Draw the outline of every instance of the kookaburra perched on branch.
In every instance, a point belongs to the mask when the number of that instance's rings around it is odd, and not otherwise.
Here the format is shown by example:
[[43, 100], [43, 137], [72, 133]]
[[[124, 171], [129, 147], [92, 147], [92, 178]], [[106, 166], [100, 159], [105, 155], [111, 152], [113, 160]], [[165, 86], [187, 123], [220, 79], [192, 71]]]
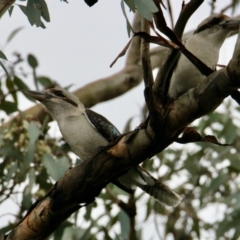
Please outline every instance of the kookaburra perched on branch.
[[[92, 157], [98, 153], [100, 148], [107, 145], [116, 138], [120, 136], [120, 133], [115, 126], [104, 117], [93, 111], [84, 107], [84, 106], [75, 95], [61, 88], [52, 88], [42, 92], [30, 91], [26, 91], [26, 94], [39, 101], [46, 107], [56, 121], [64, 138], [76, 155], [80, 157], [80, 159], [84, 161]], [[132, 188], [138, 187], [159, 201], [167, 205], [173, 206], [177, 206], [181, 200], [180, 196], [171, 190], [165, 185], [153, 177], [146, 171], [138, 166], [135, 167], [131, 167], [128, 172], [112, 182], [127, 192], [132, 193]]]
[[[200, 23], [195, 31], [193, 36], [187, 40], [185, 44], [186, 48], [196, 56], [202, 61], [210, 68], [214, 68], [217, 64], [219, 55], [219, 51], [222, 45], [225, 40], [233, 30], [237, 30], [239, 26], [240, 21], [236, 20], [233, 20], [229, 17], [223, 14], [214, 14], [204, 20]], [[169, 97], [175, 99], [192, 88], [197, 86], [205, 77], [182, 53], [174, 71], [171, 79], [168, 93]]]

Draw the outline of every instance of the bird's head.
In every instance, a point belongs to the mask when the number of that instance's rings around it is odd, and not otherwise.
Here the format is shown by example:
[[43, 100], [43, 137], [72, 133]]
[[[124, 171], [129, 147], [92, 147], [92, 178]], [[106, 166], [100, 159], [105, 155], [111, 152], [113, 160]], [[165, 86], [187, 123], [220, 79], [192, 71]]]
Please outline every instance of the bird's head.
[[75, 116], [81, 114], [85, 109], [83, 105], [75, 95], [62, 88], [57, 87], [55, 88], [47, 89], [41, 92], [39, 91], [25, 91], [26, 94], [31, 97], [41, 102], [47, 109], [51, 114], [53, 118], [57, 120], [61, 118]]
[[227, 36], [231, 33], [231, 31], [237, 30], [239, 27], [240, 21], [238, 20], [234, 20], [227, 16], [228, 15], [220, 14], [214, 14], [202, 21], [198, 26], [194, 33], [196, 35], [200, 35], [207, 38], [208, 37], [212, 39], [214, 38], [215, 39], [220, 41], [224, 41]]

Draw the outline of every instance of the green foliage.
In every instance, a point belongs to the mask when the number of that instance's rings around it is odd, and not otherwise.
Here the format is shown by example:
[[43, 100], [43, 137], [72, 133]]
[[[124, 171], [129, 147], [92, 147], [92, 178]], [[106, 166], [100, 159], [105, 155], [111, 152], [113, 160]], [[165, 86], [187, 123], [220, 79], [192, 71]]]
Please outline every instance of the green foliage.
[[[42, 160], [43, 165], [46, 169], [49, 175], [52, 179], [56, 181], [61, 178], [68, 169], [69, 169], [70, 165], [68, 159], [65, 157], [63, 157], [55, 159], [53, 157], [51, 154], [44, 154]], [[57, 171], [55, 170], [58, 169]]]
[[121, 209], [118, 215], [118, 219], [120, 223], [122, 236], [123, 239], [128, 239], [128, 238], [130, 231], [130, 221], [128, 215], [122, 210]]
[[7, 70], [4, 64], [0, 61], [0, 65], [3, 69], [5, 71], [6, 75], [9, 75]]
[[127, 30], [129, 36], [130, 36], [130, 32], [134, 32], [134, 31], [128, 19], [128, 16], [127, 16], [124, 3], [126, 4], [130, 11], [135, 12], [136, 12], [137, 9], [141, 15], [146, 19], [150, 21], [152, 21], [153, 13], [157, 12], [158, 10], [158, 9], [153, 0], [122, 0], [121, 3], [121, 8], [124, 16], [126, 20]]
[[[19, 27], [17, 28], [11, 32], [11, 33], [8, 37], [6, 41], [6, 43], [10, 43], [11, 41], [20, 31], [24, 29], [23, 27]], [[13, 10], [13, 7], [12, 8]]]
[[0, 52], [0, 58], [5, 59], [3, 60], [7, 60], [6, 56], [5, 55], [1, 50]]
[[158, 10], [158, 9], [155, 4], [152, 0], [148, 1], [150, 0], [135, 0], [134, 2], [136, 7], [142, 16], [146, 19], [150, 21], [152, 21], [152, 16], [153, 18], [152, 13], [159, 11]]
[[45, 1], [43, 0], [27, 0], [27, 6], [25, 7], [26, 6], [19, 5], [20, 8], [27, 17], [29, 21], [29, 22], [32, 26], [35, 25], [38, 27], [46, 28], [43, 22], [42, 21], [41, 16], [46, 22], [50, 22], [50, 16], [49, 14], [47, 5]]
[[30, 66], [34, 69], [38, 66], [38, 63], [36, 58], [31, 54], [29, 54], [28, 57], [28, 62]]

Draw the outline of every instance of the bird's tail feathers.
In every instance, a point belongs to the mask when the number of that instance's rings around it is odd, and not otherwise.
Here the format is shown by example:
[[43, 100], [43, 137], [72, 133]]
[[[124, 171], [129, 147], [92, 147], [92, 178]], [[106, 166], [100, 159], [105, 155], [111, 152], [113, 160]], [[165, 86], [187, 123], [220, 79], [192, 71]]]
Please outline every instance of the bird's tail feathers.
[[170, 206], [176, 207], [180, 203], [182, 198], [175, 192], [172, 190], [167, 186], [152, 176], [146, 171], [142, 168], [139, 168], [139, 170], [141, 170], [142, 175], [144, 178], [146, 182], [143, 186], [142, 184], [137, 184], [138, 188], [139, 186], [140, 188], [158, 201], [167, 205]]
[[181, 201], [181, 197], [179, 195], [164, 184], [158, 181], [158, 182], [155, 183], [155, 185], [143, 185], [141, 186], [139, 185], [140, 188], [151, 196], [155, 198], [156, 200], [169, 206], [175, 207], [178, 206]]
[[128, 172], [112, 182], [122, 189], [130, 193], [131, 194], [136, 187], [136, 186], [140, 188], [158, 201], [167, 205], [175, 207], [176, 206], [180, 203], [181, 199], [181, 197], [176, 193], [164, 184], [158, 180], [156, 179], [149, 173], [146, 170], [139, 166], [135, 167], [131, 167]]

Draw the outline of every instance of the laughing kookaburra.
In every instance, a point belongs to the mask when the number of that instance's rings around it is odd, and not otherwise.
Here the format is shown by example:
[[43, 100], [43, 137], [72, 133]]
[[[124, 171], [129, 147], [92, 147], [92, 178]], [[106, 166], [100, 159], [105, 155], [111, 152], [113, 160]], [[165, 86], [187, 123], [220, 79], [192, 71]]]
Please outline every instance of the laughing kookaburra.
[[[187, 40], [185, 44], [186, 48], [196, 56], [202, 61], [210, 68], [214, 68], [217, 64], [219, 55], [219, 51], [222, 45], [225, 40], [233, 30], [237, 30], [239, 26], [240, 21], [236, 20], [233, 20], [229, 17], [223, 14], [214, 14], [201, 22], [195, 31], [193, 36]], [[192, 88], [197, 86], [205, 77], [182, 53], [174, 71], [171, 79], [168, 93], [169, 97], [175, 99]]]
[[[76, 96], [66, 90], [59, 88], [51, 88], [53, 89], [48, 89], [42, 92], [30, 91], [26, 91], [26, 94], [39, 101], [44, 105], [56, 121], [65, 140], [70, 146], [74, 153], [84, 161], [92, 157], [98, 153], [100, 148], [107, 145], [116, 138], [120, 136], [120, 133], [114, 125], [101, 115], [89, 109], [86, 109]], [[173, 206], [177, 206], [182, 198], [161, 182], [154, 178], [146, 171], [139, 166], [131, 167], [128, 172], [112, 182], [131, 194], [132, 192], [132, 188], [138, 187], [159, 201], [167, 205]]]

